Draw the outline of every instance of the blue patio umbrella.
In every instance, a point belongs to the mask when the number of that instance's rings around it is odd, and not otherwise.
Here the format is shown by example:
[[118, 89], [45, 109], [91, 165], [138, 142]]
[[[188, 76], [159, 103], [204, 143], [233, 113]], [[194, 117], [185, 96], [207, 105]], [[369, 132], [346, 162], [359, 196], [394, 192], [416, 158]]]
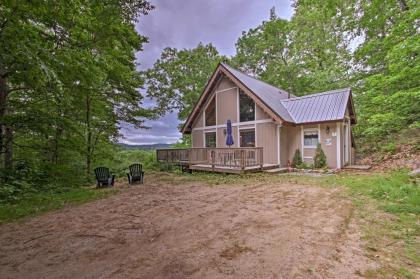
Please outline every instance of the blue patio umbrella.
[[232, 135], [232, 125], [230, 120], [227, 120], [227, 130], [226, 145], [230, 147], [230, 146], [234, 144], [233, 136]]

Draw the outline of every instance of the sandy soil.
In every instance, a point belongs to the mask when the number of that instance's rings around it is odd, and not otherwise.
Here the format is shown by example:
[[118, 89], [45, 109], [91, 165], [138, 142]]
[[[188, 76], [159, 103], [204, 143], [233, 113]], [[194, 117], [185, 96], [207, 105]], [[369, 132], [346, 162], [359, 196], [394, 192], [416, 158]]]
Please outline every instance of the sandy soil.
[[149, 177], [144, 185], [123, 189], [121, 194], [76, 207], [70, 207], [24, 221], [0, 226], [0, 278], [7, 278], [317, 278], [358, 278], [374, 265], [365, 255], [362, 249], [358, 229], [353, 219], [353, 209], [350, 203], [341, 196], [339, 188], [329, 189], [312, 186], [291, 184], [255, 185], [251, 186], [231, 185], [208, 186], [197, 183], [174, 185]]

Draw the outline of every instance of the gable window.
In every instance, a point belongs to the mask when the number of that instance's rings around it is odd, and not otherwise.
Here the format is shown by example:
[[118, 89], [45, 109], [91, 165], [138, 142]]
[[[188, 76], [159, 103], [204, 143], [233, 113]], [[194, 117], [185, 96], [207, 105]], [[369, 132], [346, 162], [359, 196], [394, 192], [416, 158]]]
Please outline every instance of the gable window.
[[215, 148], [216, 146], [216, 132], [208, 132], [206, 133], [205, 134], [205, 144], [206, 148]]
[[304, 147], [316, 147], [319, 142], [318, 131], [316, 130], [312, 130], [310, 131], [304, 131]]
[[240, 130], [240, 147], [255, 147], [255, 129], [250, 129], [252, 130]]
[[212, 98], [212, 99], [205, 110], [205, 126], [212, 126], [216, 125], [216, 106], [215, 97]]
[[239, 92], [239, 104], [240, 118], [240, 122], [252, 121], [255, 120], [255, 104], [253, 100], [241, 90]]

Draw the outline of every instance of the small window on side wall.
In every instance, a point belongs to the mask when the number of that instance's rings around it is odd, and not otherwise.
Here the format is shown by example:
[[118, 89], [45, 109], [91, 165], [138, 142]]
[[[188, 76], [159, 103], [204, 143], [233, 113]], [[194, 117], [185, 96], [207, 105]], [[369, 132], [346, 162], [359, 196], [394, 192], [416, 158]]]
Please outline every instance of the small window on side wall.
[[315, 131], [304, 131], [304, 147], [316, 147], [319, 141], [318, 140], [318, 131], [314, 130]]
[[216, 132], [207, 132], [209, 133], [205, 133], [205, 144], [206, 148], [215, 148], [216, 146]]
[[205, 111], [205, 126], [212, 126], [216, 125], [216, 105], [215, 98], [214, 96], [208, 105]]

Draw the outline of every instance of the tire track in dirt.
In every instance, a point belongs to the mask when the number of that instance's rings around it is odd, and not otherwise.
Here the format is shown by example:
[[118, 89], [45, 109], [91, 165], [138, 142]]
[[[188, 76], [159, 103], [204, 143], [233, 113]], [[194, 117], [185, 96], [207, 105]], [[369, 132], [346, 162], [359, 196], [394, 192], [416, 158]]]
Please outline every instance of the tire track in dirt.
[[207, 186], [198, 181], [181, 185], [171, 184], [154, 177], [151, 183], [123, 189], [121, 194], [80, 206], [67, 208], [18, 223], [0, 225], [0, 267], [3, 278], [223, 278], [355, 278], [374, 265], [363, 253], [357, 226], [354, 222], [351, 203], [340, 196], [341, 188], [324, 188], [306, 185], [288, 184], [258, 184], [250, 186], [232, 185]]

